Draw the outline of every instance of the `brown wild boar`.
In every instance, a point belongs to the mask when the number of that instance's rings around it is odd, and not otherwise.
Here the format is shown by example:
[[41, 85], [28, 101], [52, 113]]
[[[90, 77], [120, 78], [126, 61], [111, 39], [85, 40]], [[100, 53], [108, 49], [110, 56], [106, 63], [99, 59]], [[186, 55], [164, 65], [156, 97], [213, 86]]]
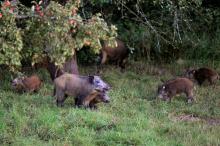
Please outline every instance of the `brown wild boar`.
[[[110, 101], [105, 99], [109, 99], [108, 94], [107, 96], [107, 91], [105, 91], [95, 90], [94, 92], [85, 97], [83, 101], [81, 100], [80, 102], [79, 99], [77, 99], [78, 101], [77, 107], [78, 105], [78, 107], [84, 105], [86, 107], [88, 107], [92, 109], [97, 109], [97, 104], [103, 102], [107, 103]], [[82, 99], [84, 98], [79, 98]]]
[[116, 38], [117, 46], [118, 47], [113, 47], [113, 48], [109, 46], [108, 47], [108, 43], [104, 41], [102, 45], [101, 54], [101, 64], [105, 64], [107, 60], [111, 60], [116, 62], [119, 67], [124, 68], [125, 68], [125, 60], [128, 56], [129, 52], [128, 46], [127, 48], [126, 45], [121, 40], [117, 39]]
[[98, 76], [81, 76], [73, 74], [65, 73], [64, 74], [54, 80], [54, 86], [55, 84], [54, 93], [55, 98], [56, 96], [57, 106], [63, 106], [63, 104], [65, 100], [68, 96], [73, 96], [75, 99], [75, 105], [79, 107], [81, 106], [88, 107], [95, 107], [95, 105], [99, 102], [103, 102], [107, 103], [111, 99], [107, 96], [107, 92], [110, 88], [110, 86], [106, 83]]
[[215, 70], [208, 68], [200, 68], [198, 69], [188, 70], [186, 73], [186, 77], [191, 78], [189, 79], [194, 79], [199, 83], [197, 84], [202, 85], [205, 80], [206, 82], [206, 80], [211, 84], [209, 85], [214, 84], [218, 81], [216, 80], [219, 80], [219, 76], [217, 72]]
[[192, 81], [187, 78], [181, 78], [180, 77], [170, 80], [167, 81], [158, 87], [158, 89], [157, 93], [159, 98], [167, 101], [171, 101], [171, 98], [176, 95], [178, 94], [185, 93], [187, 97], [188, 101], [188, 103], [192, 103], [190, 102], [194, 101], [193, 95], [193, 91], [194, 85]]
[[42, 84], [42, 82], [38, 76], [37, 75], [33, 75], [29, 77], [21, 77], [15, 78], [12, 82], [12, 88], [18, 92], [37, 92], [40, 88]]

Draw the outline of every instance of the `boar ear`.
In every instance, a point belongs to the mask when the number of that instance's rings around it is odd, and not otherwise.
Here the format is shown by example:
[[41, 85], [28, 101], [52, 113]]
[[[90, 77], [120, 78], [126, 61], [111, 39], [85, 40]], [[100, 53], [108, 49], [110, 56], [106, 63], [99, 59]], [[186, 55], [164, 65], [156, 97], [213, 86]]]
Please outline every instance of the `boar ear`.
[[89, 83], [93, 84], [94, 80], [94, 76], [89, 75], [88, 77]]

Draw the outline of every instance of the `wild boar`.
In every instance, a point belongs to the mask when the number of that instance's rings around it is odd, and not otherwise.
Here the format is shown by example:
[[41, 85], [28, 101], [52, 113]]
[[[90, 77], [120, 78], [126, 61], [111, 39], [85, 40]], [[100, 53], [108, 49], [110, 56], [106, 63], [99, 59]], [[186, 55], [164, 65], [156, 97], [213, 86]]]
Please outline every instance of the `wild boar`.
[[200, 85], [202, 85], [204, 82], [205, 81], [207, 80], [210, 84], [211, 85], [216, 83], [217, 81], [218, 79], [219, 81], [219, 76], [217, 72], [215, 70], [208, 68], [201, 68], [197, 69], [187, 70], [186, 74], [186, 78], [187, 77], [191, 79], [195, 79], [198, 83]]
[[[77, 100], [77, 104], [75, 104], [79, 107], [84, 106], [84, 107], [88, 107], [92, 109], [97, 109], [97, 104], [101, 102], [108, 103], [110, 102], [110, 100], [109, 96], [108, 96], [106, 91], [102, 91], [96, 90], [94, 91], [90, 94], [84, 98], [85, 99], [82, 98], [78, 98]], [[82, 102], [82, 99], [84, 100]]]
[[105, 102], [105, 103], [109, 102], [110, 98], [107, 96], [107, 92], [110, 88], [110, 86], [106, 83], [98, 76], [81, 76], [73, 74], [65, 73], [64, 74], [54, 80], [54, 87], [55, 85], [54, 92], [54, 96], [56, 97], [57, 105], [58, 106], [63, 106], [63, 104], [65, 100], [68, 96], [73, 96], [75, 99], [75, 105], [80, 107], [81, 106], [87, 107], [90, 106], [95, 106], [96, 103], [101, 102]]
[[171, 102], [171, 98], [176, 95], [178, 94], [185, 93], [186, 96], [188, 100], [188, 103], [192, 103], [190, 102], [194, 101], [193, 94], [194, 85], [192, 81], [190, 79], [186, 78], [179, 77], [165, 82], [163, 84], [158, 87], [158, 89], [157, 93], [159, 98], [164, 100], [169, 101]]
[[126, 45], [121, 40], [117, 39], [116, 38], [117, 46], [118, 47], [113, 47], [113, 48], [109, 46], [108, 47], [108, 43], [104, 41], [102, 45], [101, 54], [101, 64], [104, 64], [108, 61], [106, 60], [111, 60], [116, 62], [119, 67], [124, 68], [125, 68], [125, 60], [128, 56], [129, 52], [128, 46], [127, 48]]
[[37, 75], [33, 75], [29, 77], [21, 77], [15, 78], [12, 82], [12, 88], [18, 92], [37, 92], [40, 88], [42, 84], [42, 82], [38, 76]]

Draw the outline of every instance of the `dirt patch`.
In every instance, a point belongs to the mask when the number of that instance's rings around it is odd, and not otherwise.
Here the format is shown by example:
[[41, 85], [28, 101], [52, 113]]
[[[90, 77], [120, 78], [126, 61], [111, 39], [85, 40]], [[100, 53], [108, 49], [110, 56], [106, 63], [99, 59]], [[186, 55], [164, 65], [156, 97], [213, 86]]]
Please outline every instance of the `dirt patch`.
[[185, 114], [181, 114], [183, 115], [174, 116], [173, 119], [175, 121], [186, 121], [193, 122], [200, 121], [202, 120], [198, 117], [192, 114], [187, 114], [189, 115]]
[[194, 122], [198, 122], [200, 121], [212, 126], [219, 126], [220, 124], [220, 118], [214, 118], [204, 117], [200, 117], [196, 115], [192, 114], [182, 114], [180, 115], [170, 116], [172, 121], [178, 122], [179, 121]]
[[216, 119], [212, 118], [214, 119], [206, 119], [206, 121], [209, 125], [218, 126], [220, 125], [220, 119]]

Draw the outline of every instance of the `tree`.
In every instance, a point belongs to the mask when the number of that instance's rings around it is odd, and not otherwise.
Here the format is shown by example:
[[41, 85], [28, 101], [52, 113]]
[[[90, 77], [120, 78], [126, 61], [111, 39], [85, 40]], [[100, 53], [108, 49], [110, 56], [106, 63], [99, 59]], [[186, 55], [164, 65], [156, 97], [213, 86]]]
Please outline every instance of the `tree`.
[[[10, 54], [8, 56], [2, 55], [1, 59], [0, 64], [5, 64], [9, 66], [13, 71], [21, 65], [21, 60], [28, 58], [32, 61], [32, 64], [39, 62], [45, 55], [49, 56], [50, 60], [60, 67], [61, 67], [65, 60], [71, 57], [75, 52], [77, 50], [81, 49], [84, 45], [89, 46], [97, 54], [101, 48], [100, 40], [109, 40], [111, 44], [114, 44], [114, 39], [117, 35], [117, 29], [114, 25], [108, 26], [106, 22], [102, 19], [100, 14], [93, 15], [90, 19], [84, 19], [79, 15], [78, 10], [80, 4], [80, 0], [68, 1], [65, 5], [61, 5], [54, 1], [50, 1], [49, 5], [44, 8], [43, 1], [35, 2], [33, 6], [30, 8], [22, 6], [20, 3], [14, 3], [12, 4], [7, 0], [2, 3], [1, 8], [1, 14], [2, 14], [0, 23], [1, 29], [0, 41], [5, 42], [4, 45], [9, 47], [2, 47], [0, 51], [6, 51], [3, 53], [10, 53], [7, 51], [12, 50], [10, 51], [18, 56], [15, 57]], [[19, 21], [24, 21], [25, 25], [24, 29], [19, 29], [16, 25], [16, 19]], [[8, 38], [9, 34], [14, 36], [12, 40]], [[7, 34], [3, 34], [6, 30]], [[5, 5], [8, 7], [5, 10]], [[11, 29], [8, 29], [9, 24]], [[7, 5], [8, 2], [11, 5]], [[12, 60], [9, 63], [8, 60]], [[13, 8], [13, 11], [10, 10]], [[15, 46], [11, 47], [10, 45]], [[7, 61], [7, 57], [9, 58]]]

